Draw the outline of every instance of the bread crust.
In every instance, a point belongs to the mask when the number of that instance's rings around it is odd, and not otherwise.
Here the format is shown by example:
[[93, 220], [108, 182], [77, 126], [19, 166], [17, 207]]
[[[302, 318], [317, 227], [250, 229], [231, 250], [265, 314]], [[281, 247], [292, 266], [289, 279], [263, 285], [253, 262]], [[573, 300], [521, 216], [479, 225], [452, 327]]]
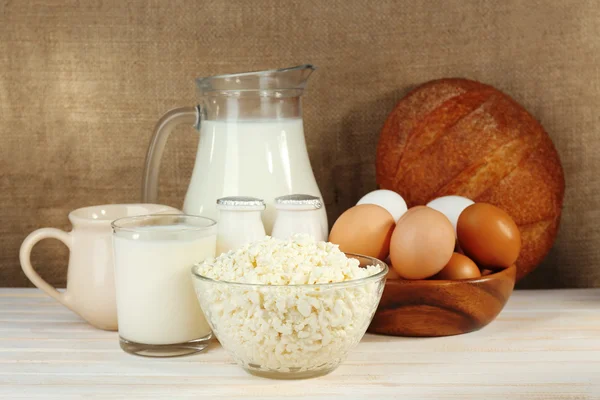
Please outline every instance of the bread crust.
[[384, 124], [377, 149], [377, 182], [381, 188], [394, 190], [403, 196], [409, 207], [425, 204], [436, 197], [453, 194], [465, 196], [477, 202], [488, 202], [505, 210], [515, 220], [521, 232], [523, 245], [517, 264], [517, 279], [524, 277], [540, 263], [552, 247], [558, 231], [565, 187], [564, 175], [559, 156], [550, 138], [539, 122], [511, 97], [490, 86], [476, 81], [459, 78], [448, 78], [428, 82], [416, 88], [398, 102]]

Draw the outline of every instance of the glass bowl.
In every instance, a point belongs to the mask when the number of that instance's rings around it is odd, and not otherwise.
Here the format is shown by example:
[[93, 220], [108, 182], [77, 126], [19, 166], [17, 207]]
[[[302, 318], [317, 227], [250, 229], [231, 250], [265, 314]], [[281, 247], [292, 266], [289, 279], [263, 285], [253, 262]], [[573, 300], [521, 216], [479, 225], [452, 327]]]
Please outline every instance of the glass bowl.
[[229, 352], [237, 363], [251, 374], [276, 379], [301, 379], [324, 375], [335, 369], [346, 357], [348, 352], [361, 340], [374, 315], [382, 294], [388, 269], [386, 263], [374, 258], [352, 254], [345, 254], [349, 257], [357, 259], [361, 266], [375, 265], [380, 269], [377, 273], [368, 277], [337, 283], [304, 285], [271, 285], [238, 283], [214, 280], [198, 274], [198, 265], [192, 268], [193, 283], [201, 307], [214, 333], [225, 350]]

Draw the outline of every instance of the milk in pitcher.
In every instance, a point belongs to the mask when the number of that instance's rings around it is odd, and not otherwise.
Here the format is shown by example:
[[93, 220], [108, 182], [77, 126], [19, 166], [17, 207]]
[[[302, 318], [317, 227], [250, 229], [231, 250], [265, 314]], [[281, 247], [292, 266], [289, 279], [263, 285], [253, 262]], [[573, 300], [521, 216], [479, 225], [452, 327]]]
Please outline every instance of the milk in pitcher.
[[[315, 181], [306, 148], [302, 118], [285, 118], [266, 120], [205, 120], [201, 122], [200, 139], [195, 165], [183, 208], [187, 214], [200, 215], [218, 220], [216, 198], [239, 195], [258, 197], [265, 200], [267, 207], [263, 214], [263, 221], [267, 235], [271, 232], [275, 217], [274, 199], [279, 196], [294, 193], [303, 193], [321, 197], [319, 189]], [[321, 214], [325, 226], [327, 226], [326, 214], [323, 207]]]

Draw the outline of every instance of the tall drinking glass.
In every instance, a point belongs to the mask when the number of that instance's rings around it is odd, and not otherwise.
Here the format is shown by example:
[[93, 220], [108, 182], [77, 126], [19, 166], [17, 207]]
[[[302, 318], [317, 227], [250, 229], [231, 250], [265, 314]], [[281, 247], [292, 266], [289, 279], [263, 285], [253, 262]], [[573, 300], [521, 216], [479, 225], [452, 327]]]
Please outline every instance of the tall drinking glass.
[[112, 222], [117, 310], [120, 345], [124, 351], [138, 355], [154, 357], [169, 357], [189, 354], [204, 350], [213, 334], [199, 306], [192, 284], [190, 271], [193, 264], [215, 255], [216, 245], [216, 221], [204, 217], [184, 215], [166, 215], [162, 214], [123, 218]]

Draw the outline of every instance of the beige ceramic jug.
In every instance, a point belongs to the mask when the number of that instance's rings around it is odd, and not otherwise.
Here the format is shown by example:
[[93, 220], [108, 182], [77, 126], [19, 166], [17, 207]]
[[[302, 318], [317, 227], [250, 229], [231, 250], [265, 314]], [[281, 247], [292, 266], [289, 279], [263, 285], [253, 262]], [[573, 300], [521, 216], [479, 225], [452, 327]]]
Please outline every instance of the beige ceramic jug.
[[[123, 217], [149, 214], [182, 213], [178, 210], [167, 206], [151, 204], [114, 204], [81, 208], [71, 212], [68, 217], [73, 227], [72, 231], [68, 232], [53, 228], [42, 228], [31, 233], [23, 242], [20, 251], [20, 260], [23, 271], [34, 285], [80, 316], [95, 327], [106, 330], [117, 330], [117, 322], [111, 221]], [[47, 238], [59, 239], [70, 249], [66, 291], [60, 292], [40, 277], [31, 264], [30, 258], [31, 252], [36, 243]]]

